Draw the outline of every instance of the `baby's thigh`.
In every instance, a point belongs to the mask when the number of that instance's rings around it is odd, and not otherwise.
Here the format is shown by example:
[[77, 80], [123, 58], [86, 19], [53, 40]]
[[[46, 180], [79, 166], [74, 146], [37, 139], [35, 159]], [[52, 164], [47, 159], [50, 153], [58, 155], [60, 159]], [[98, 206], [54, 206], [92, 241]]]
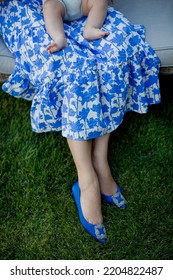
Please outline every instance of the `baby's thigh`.
[[105, 9], [107, 7], [108, 1], [106, 0], [82, 0], [82, 11], [85, 16], [87, 16], [89, 13], [93, 5], [97, 7], [98, 5], [98, 8]]
[[82, 0], [82, 5], [81, 3], [82, 7], [81, 5], [82, 9], [82, 12], [84, 16], [87, 16], [89, 14], [90, 8], [89, 2], [91, 1], [87, 0]]

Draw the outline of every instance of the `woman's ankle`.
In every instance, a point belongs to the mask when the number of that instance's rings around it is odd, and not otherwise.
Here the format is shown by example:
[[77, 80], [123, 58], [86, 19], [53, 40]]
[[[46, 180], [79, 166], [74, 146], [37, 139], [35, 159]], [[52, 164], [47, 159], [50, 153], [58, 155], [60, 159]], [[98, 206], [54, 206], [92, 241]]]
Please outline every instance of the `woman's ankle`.
[[99, 184], [96, 174], [95, 176], [91, 176], [85, 180], [82, 178], [79, 179], [79, 183], [81, 196], [81, 206], [83, 213], [84, 216], [87, 221], [92, 224], [99, 224], [103, 222], [103, 219], [101, 211], [101, 196]]
[[97, 175], [94, 169], [92, 167], [92, 170], [88, 170], [88, 171], [86, 170], [78, 172], [78, 178], [79, 184], [81, 191], [84, 191], [91, 187], [95, 189], [96, 187], [97, 189], [99, 184]]
[[108, 163], [107, 160], [103, 161], [99, 160], [95, 158], [94, 160], [93, 158], [93, 165], [96, 172], [99, 183], [101, 193], [105, 194], [106, 195], [110, 195], [115, 193], [117, 189], [117, 186], [115, 181], [113, 177]]

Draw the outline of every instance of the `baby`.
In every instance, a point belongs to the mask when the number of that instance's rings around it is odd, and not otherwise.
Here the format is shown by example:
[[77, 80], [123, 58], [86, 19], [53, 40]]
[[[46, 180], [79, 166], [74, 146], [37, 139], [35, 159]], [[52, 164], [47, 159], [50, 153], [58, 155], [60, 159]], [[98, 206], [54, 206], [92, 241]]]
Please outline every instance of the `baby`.
[[[63, 20], [71, 21], [80, 19], [84, 16], [88, 16], [87, 19], [83, 34], [84, 38], [89, 41], [101, 38], [108, 35], [108, 32], [101, 30], [103, 24], [107, 14], [108, 0], [43, 0], [43, 12], [47, 31], [53, 40], [53, 42], [46, 48], [49, 54], [61, 50], [67, 46], [67, 41], [64, 30], [63, 24]], [[110, 1], [113, 3], [113, 0]]]

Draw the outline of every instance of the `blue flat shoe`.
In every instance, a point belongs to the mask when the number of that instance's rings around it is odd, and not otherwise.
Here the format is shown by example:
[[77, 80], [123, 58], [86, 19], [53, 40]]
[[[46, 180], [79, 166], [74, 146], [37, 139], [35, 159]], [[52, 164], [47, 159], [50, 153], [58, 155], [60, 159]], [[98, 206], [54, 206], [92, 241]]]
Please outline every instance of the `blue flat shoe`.
[[122, 209], [126, 208], [126, 201], [123, 195], [122, 196], [122, 192], [120, 187], [117, 183], [117, 192], [116, 192], [112, 195], [108, 196], [110, 195], [106, 195], [102, 194], [102, 198], [109, 203], [114, 205], [119, 208], [124, 208]]
[[87, 221], [83, 215], [80, 202], [80, 188], [78, 182], [79, 181], [75, 182], [73, 186], [72, 187], [72, 192], [74, 199], [75, 200], [78, 211], [80, 221], [84, 228], [95, 238], [102, 243], [106, 241], [106, 232], [105, 227], [103, 223], [99, 224], [91, 224]]

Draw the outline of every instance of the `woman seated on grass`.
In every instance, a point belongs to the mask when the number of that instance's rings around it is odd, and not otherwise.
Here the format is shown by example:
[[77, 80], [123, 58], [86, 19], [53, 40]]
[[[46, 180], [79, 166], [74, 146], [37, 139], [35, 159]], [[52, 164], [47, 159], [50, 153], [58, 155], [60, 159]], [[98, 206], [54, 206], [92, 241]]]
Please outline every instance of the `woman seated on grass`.
[[6, 0], [0, 4], [0, 31], [8, 47], [15, 57], [15, 70], [3, 86], [3, 90], [14, 96], [31, 100], [31, 123], [33, 131], [39, 133], [54, 131], [55, 132], [61, 131], [62, 136], [66, 138], [76, 166], [78, 178], [71, 189], [77, 206], [80, 222], [89, 233], [101, 242], [106, 242], [106, 232], [101, 209], [101, 198], [116, 207], [125, 209], [126, 203], [119, 185], [112, 176], [107, 158], [109, 135], [122, 123], [125, 112], [132, 111], [140, 113], [146, 113], [150, 104], [160, 103], [159, 81], [158, 83], [159, 60], [150, 46], [146, 43], [142, 27], [133, 25], [120, 13], [112, 8], [108, 8], [108, 14], [101, 29], [109, 34], [103, 38], [89, 42], [82, 35], [83, 26], [85, 26], [86, 18], [71, 22], [64, 22], [64, 29], [67, 40], [67, 47], [49, 55], [45, 48], [51, 43], [51, 38], [46, 31], [42, 8], [42, 0], [31, 1], [27, 0], [15, 1]]

